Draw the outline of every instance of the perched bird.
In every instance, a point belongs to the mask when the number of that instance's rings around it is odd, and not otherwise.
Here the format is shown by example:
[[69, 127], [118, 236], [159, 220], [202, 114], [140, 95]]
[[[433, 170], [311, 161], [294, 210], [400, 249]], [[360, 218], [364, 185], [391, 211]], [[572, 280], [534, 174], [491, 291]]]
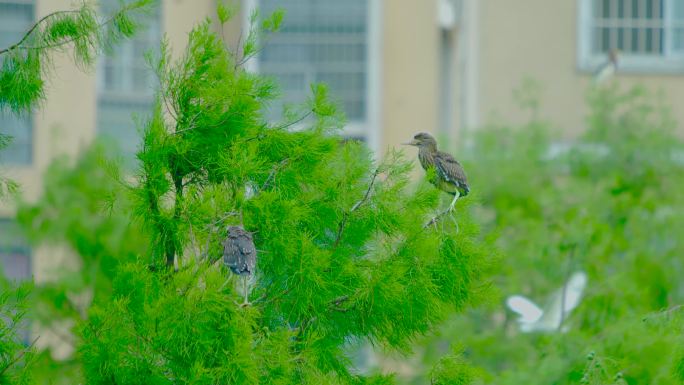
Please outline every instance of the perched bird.
[[422, 166], [426, 171], [431, 168], [435, 168], [436, 176], [431, 182], [438, 188], [455, 196], [449, 207], [449, 211], [453, 210], [455, 203], [460, 196], [465, 196], [470, 192], [465, 173], [460, 163], [449, 154], [438, 150], [436, 140], [430, 135], [426, 133], [420, 133], [415, 135], [412, 141], [403, 144], [419, 147], [418, 157]]
[[227, 237], [222, 243], [224, 248], [223, 255], [223, 263], [235, 274], [243, 277], [245, 304], [248, 304], [248, 280], [255, 270], [256, 264], [257, 254], [251, 233], [247, 232], [242, 226], [229, 226], [227, 229]]
[[618, 65], [618, 51], [615, 49], [611, 49], [608, 53], [608, 60], [597, 68], [594, 72], [593, 76], [593, 80], [594, 84], [600, 84], [606, 81], [616, 74]]

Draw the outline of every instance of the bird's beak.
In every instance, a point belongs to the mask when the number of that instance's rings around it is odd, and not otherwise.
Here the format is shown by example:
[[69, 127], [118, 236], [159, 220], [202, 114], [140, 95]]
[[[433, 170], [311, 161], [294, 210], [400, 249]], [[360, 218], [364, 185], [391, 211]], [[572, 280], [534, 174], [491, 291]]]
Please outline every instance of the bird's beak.
[[409, 142], [401, 143], [403, 145], [407, 145], [416, 146], [420, 143], [418, 141], [414, 139]]

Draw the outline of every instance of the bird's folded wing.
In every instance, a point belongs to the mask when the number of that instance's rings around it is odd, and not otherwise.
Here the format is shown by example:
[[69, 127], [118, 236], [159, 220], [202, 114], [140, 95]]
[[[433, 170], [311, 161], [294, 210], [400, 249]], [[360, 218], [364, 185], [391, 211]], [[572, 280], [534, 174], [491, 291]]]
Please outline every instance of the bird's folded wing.
[[452, 156], [446, 153], [439, 153], [435, 158], [435, 167], [438, 174], [442, 179], [453, 183], [460, 186], [464, 186], [467, 185], [465, 172], [459, 162], [455, 160]]

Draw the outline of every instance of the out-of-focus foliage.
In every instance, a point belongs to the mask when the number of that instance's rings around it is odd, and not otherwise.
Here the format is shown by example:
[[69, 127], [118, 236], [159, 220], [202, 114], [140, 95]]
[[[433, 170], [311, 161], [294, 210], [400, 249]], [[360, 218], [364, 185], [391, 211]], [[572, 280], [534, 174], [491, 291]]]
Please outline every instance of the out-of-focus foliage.
[[452, 354], [442, 356], [434, 366], [430, 372], [429, 378], [430, 380], [430, 385], [468, 385], [472, 384], [477, 380], [482, 377], [482, 374], [462, 359], [462, 352], [459, 351]]
[[[128, 191], [111, 176], [117, 174], [117, 164], [112, 160], [104, 157], [105, 149], [96, 143], [75, 162], [64, 159], [57, 160], [45, 171], [43, 195], [36, 203], [20, 203], [16, 218], [24, 228], [34, 247], [42, 247], [49, 251], [49, 259], [38, 264], [44, 278], [35, 285], [31, 313], [34, 329], [43, 335], [38, 345], [42, 346], [51, 338], [58, 345], [70, 345], [71, 350], [77, 348], [80, 342], [73, 328], [83, 321], [91, 305], [111, 300], [112, 282], [117, 268], [120, 264], [132, 261], [147, 250], [147, 237], [137, 221], [132, 221], [128, 212], [130, 205], [126, 206]], [[78, 372], [79, 363], [72, 354], [60, 358], [60, 363], [52, 362], [51, 354], [41, 354], [36, 357], [37, 362], [35, 377], [54, 380]], [[77, 381], [72, 376], [68, 381]]]
[[[17, 192], [18, 187], [17, 183], [3, 176], [0, 170], [0, 200], [4, 199], [9, 195], [11, 195]], [[0, 151], [3, 151], [7, 146], [11, 140], [10, 136], [0, 134]]]
[[31, 285], [27, 283], [17, 285], [3, 278], [0, 270], [0, 385], [22, 385], [32, 383], [32, 372], [35, 352], [32, 346], [22, 339], [27, 326], [25, 317], [28, 303], [27, 298], [30, 292]]
[[[16, 218], [23, 226], [34, 245], [46, 245], [64, 252], [62, 256], [56, 253], [55, 258], [64, 258], [60, 263], [47, 267], [46, 282], [40, 283], [36, 294], [39, 300], [39, 320], [52, 321], [59, 312], [59, 317], [79, 317], [85, 312], [69, 298], [69, 294], [76, 294], [88, 291], [94, 295], [92, 300], [97, 302], [100, 297], [108, 298], [111, 293], [111, 282], [118, 265], [133, 260], [146, 250], [144, 233], [137, 222], [131, 220], [126, 211], [130, 206], [125, 206], [125, 188], [116, 182], [108, 172], [115, 164], [102, 157], [103, 149], [98, 144], [89, 149], [73, 166], [67, 159], [58, 160], [46, 171], [44, 181], [44, 193], [38, 203], [20, 204]], [[49, 309], [42, 308], [50, 305]]]
[[502, 269], [495, 282], [505, 295], [522, 294], [543, 305], [550, 294], [562, 286], [571, 271], [584, 270], [590, 275], [582, 301], [567, 318], [568, 333], [526, 334], [519, 332], [515, 314], [506, 310], [503, 303], [489, 309], [474, 311], [467, 317], [458, 317], [445, 325], [444, 336], [427, 342], [428, 350], [439, 350], [445, 338], [466, 345], [465, 357], [474, 364], [487, 370], [491, 384], [676, 384], [682, 382], [682, 330], [681, 305], [684, 301], [684, 181], [684, 145], [672, 131], [675, 125], [661, 100], [639, 87], [624, 89], [614, 85], [591, 90], [588, 95], [589, 108], [588, 130], [571, 143], [556, 140], [549, 124], [535, 120], [522, 127], [491, 127], [475, 134], [472, 147], [462, 151], [474, 190], [479, 192], [482, 205], [477, 214], [487, 236], [497, 237], [502, 257]]

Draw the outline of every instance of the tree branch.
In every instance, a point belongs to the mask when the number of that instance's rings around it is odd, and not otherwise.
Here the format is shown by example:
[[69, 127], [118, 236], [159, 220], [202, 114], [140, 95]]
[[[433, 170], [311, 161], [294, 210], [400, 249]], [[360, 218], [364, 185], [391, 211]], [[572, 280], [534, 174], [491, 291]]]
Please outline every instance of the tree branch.
[[18, 48], [25, 49], [30, 49], [27, 47], [20, 47], [29, 37], [36, 29], [38, 26], [48, 19], [55, 16], [62, 14], [78, 13], [81, 11], [75, 10], [67, 10], [65, 11], [57, 11], [49, 14], [45, 16], [35, 23], [24, 35], [20, 40], [20, 41], [14, 44], [9, 47], [4, 49], [0, 49], [0, 55], [11, 51]]
[[429, 221], [422, 227], [425, 229], [429, 227], [429, 226], [436, 225], [436, 224], [440, 219], [451, 211], [450, 209], [446, 209], [438, 214]]
[[36, 337], [30, 345], [26, 348], [21, 350], [12, 360], [7, 363], [5, 367], [0, 370], [0, 378], [6, 373], [8, 369], [19, 361], [27, 352], [31, 350], [37, 341], [39, 337]]
[[291, 160], [288, 158], [286, 158], [282, 160], [282, 161], [275, 165], [273, 167], [267, 178], [259, 190], [262, 190], [270, 186], [271, 181], [275, 179], [275, 174], [282, 168], [287, 165], [287, 163]]
[[340, 312], [345, 313], [351, 310], [355, 307], [355, 304], [350, 305], [352, 306], [346, 307], [342, 307], [341, 305], [349, 301], [351, 296], [347, 295], [343, 295], [330, 302], [329, 307], [332, 310]]
[[306, 113], [302, 116], [295, 120], [291, 122], [286, 123], [280, 126], [273, 127], [270, 129], [279, 130], [287, 128], [288, 128], [296, 124], [301, 122], [315, 112], [315, 111], [316, 110], [312, 109]]
[[342, 219], [339, 224], [337, 233], [336, 238], [333, 244], [333, 248], [338, 246], [342, 236], [345, 227], [351, 214], [360, 208], [368, 199], [373, 188], [378, 175], [380, 171], [379, 166], [374, 172], [370, 183], [362, 199], [355, 203], [349, 211], [344, 213]]

